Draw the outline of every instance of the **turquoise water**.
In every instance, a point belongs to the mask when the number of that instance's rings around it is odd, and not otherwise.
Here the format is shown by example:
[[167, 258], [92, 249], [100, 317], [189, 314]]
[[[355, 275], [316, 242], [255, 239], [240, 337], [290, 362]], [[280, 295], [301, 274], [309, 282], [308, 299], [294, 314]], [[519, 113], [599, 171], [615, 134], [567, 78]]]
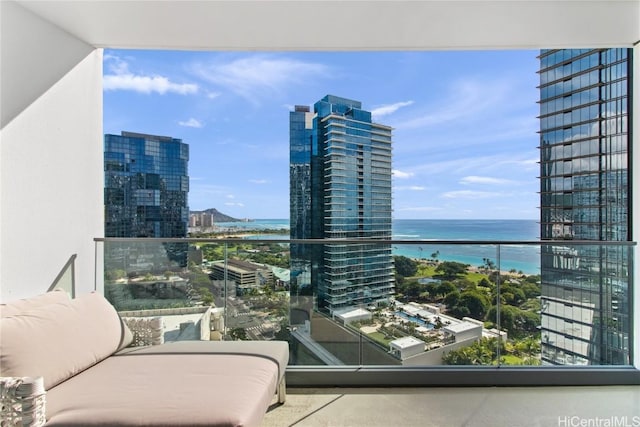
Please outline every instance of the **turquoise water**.
[[[535, 241], [539, 239], [539, 226], [536, 220], [394, 220], [393, 225], [393, 240], [450, 240], [463, 241], [468, 240], [503, 241]], [[513, 269], [528, 274], [540, 274], [540, 264], [539, 247], [514, 244], [497, 246], [498, 245], [432, 245], [426, 243], [422, 245], [394, 245], [393, 255], [401, 255], [413, 258], [429, 259], [434, 252], [439, 252], [437, 259], [442, 260], [460, 262], [474, 266], [483, 266], [483, 258], [488, 258], [497, 264], [499, 252], [500, 258], [500, 269], [507, 271]]]
[[[427, 240], [452, 240], [461, 241], [470, 240], [493, 241], [537, 241], [539, 237], [539, 226], [536, 220], [393, 220], [393, 240], [425, 240], [425, 244], [411, 245], [396, 244], [393, 248], [394, 255], [403, 255], [411, 258], [430, 259], [433, 253], [439, 252], [437, 259], [444, 261], [455, 261], [475, 266], [483, 266], [483, 258], [488, 258], [497, 264], [499, 251], [500, 259], [500, 269], [507, 271], [513, 269], [528, 274], [540, 274], [539, 247], [514, 244], [497, 245], [430, 245]], [[219, 223], [215, 225], [241, 231], [246, 230], [289, 229], [289, 219], [257, 219], [251, 222]], [[271, 235], [254, 235], [252, 239], [288, 239], [289, 235]]]
[[422, 326], [430, 330], [434, 328], [434, 325], [416, 316], [413, 316], [408, 314], [403, 311], [396, 311], [395, 314], [407, 320], [409, 320]]

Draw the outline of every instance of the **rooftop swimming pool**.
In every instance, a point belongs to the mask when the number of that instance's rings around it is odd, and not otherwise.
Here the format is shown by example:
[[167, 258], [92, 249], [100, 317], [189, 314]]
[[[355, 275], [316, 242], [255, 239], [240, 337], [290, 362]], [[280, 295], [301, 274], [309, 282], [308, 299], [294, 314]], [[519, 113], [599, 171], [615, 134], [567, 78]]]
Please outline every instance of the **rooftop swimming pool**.
[[400, 317], [418, 324], [419, 325], [426, 328], [430, 330], [434, 328], [434, 325], [423, 319], [419, 317], [411, 315], [403, 311], [396, 311], [395, 314]]

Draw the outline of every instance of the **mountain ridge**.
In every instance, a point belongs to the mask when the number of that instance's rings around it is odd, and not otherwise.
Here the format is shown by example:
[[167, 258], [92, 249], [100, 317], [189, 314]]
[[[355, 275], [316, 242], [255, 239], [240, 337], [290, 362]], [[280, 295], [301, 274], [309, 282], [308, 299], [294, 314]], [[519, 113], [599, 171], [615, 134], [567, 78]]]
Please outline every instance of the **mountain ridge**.
[[244, 220], [231, 217], [222, 213], [215, 208], [210, 208], [202, 211], [190, 211], [190, 215], [193, 214], [200, 214], [204, 213], [213, 215], [213, 222], [241, 222]]

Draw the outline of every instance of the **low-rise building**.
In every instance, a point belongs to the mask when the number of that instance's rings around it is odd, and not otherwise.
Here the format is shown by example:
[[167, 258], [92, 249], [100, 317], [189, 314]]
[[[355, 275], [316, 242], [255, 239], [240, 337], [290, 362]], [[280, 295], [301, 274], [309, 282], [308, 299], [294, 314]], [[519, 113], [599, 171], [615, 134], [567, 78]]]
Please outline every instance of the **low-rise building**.
[[390, 349], [391, 354], [392, 354], [401, 360], [404, 360], [410, 357], [423, 353], [425, 350], [425, 342], [416, 338], [412, 336], [407, 336], [394, 340], [389, 343]]
[[236, 284], [237, 294], [241, 295], [251, 289], [259, 289], [270, 282], [273, 278], [273, 274], [270, 267], [260, 264], [234, 259], [229, 259], [225, 261], [215, 261], [211, 263], [211, 277], [215, 280], [223, 280], [234, 281]]
[[361, 308], [353, 308], [333, 313], [333, 317], [339, 320], [345, 325], [355, 322], [366, 320], [371, 320], [373, 316], [371, 312], [365, 309]]

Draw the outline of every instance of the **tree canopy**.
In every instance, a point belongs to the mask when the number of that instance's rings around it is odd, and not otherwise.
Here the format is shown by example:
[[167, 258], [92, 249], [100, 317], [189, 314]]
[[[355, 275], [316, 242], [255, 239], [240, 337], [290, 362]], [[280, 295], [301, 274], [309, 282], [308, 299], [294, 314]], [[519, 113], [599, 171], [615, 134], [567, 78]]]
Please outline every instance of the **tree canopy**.
[[403, 256], [394, 256], [394, 262], [397, 275], [398, 274], [405, 277], [410, 277], [415, 276], [418, 270], [418, 266], [417, 262], [407, 257]]
[[486, 296], [478, 291], [474, 290], [466, 291], [461, 293], [454, 306], [449, 308], [449, 311], [457, 317], [462, 318], [460, 317], [469, 316], [479, 320], [483, 320], [490, 306], [490, 302]]
[[439, 263], [435, 270], [438, 273], [445, 278], [450, 279], [454, 279], [466, 273], [467, 272], [468, 264], [461, 263], [452, 261], [444, 261]]

